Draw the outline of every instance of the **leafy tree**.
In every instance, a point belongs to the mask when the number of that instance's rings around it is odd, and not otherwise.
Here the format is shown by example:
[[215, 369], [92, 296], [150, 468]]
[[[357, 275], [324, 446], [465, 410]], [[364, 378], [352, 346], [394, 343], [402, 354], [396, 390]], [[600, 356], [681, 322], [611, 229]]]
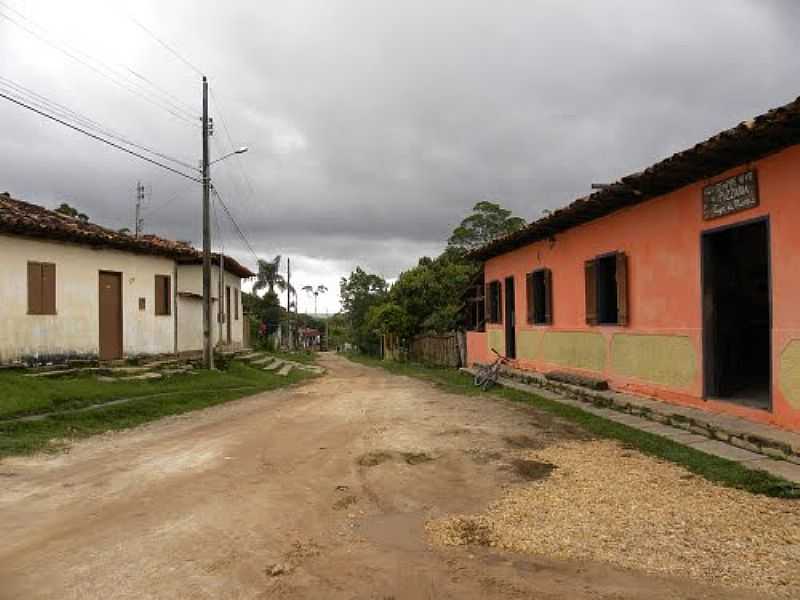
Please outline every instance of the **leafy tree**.
[[520, 217], [513, 216], [511, 211], [503, 208], [498, 204], [486, 201], [481, 201], [474, 206], [472, 214], [465, 218], [453, 232], [448, 240], [447, 251], [463, 254], [476, 249], [493, 240], [513, 232], [525, 226], [526, 222]]
[[385, 280], [378, 275], [367, 273], [361, 267], [357, 267], [348, 278], [342, 278], [340, 284], [340, 295], [343, 309], [347, 313], [350, 323], [349, 341], [355, 344], [367, 352], [375, 352], [379, 343], [378, 332], [370, 327], [368, 316], [371, 308], [380, 304], [386, 299], [388, 286]]
[[[267, 261], [260, 259], [258, 261], [258, 272], [256, 277], [256, 281], [253, 286], [253, 292], [256, 293], [262, 289], [267, 288], [269, 294], [274, 294], [276, 288], [280, 291], [285, 291], [287, 288], [287, 283], [285, 279], [279, 272], [281, 259], [281, 255], [277, 255], [271, 261]], [[294, 293], [294, 289], [289, 285], [290, 293]]]
[[55, 211], [56, 212], [75, 218], [85, 223], [89, 222], [89, 217], [84, 213], [80, 212], [75, 208], [66, 203], [62, 203]]

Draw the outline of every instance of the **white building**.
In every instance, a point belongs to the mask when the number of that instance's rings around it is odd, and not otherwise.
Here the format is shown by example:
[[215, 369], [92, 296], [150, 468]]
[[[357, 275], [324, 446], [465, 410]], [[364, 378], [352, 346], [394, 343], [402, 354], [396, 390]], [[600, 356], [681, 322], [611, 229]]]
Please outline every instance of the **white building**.
[[[0, 194], [0, 363], [18, 362], [35, 363], [56, 361], [69, 357], [107, 360], [145, 354], [170, 354], [202, 350], [203, 335], [202, 312], [202, 254], [189, 245], [152, 236], [136, 237], [121, 233]], [[220, 256], [215, 254], [212, 280], [213, 342], [224, 347], [241, 347], [245, 323], [241, 303], [241, 280], [255, 274], [228, 256], [223, 256], [224, 276], [220, 295]], [[219, 296], [223, 299], [221, 316], [219, 312]]]

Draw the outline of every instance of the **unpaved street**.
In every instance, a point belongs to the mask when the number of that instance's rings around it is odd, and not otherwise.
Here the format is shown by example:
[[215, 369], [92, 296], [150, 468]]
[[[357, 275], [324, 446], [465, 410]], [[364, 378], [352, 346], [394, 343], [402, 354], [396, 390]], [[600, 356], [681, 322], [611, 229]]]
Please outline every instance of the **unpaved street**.
[[530, 480], [549, 474], [515, 470], [515, 447], [586, 439], [579, 430], [521, 405], [447, 394], [422, 381], [396, 376], [328, 355], [320, 360], [331, 371], [325, 377], [293, 389], [269, 393], [121, 433], [102, 436], [78, 443], [65, 455], [5, 460], [0, 465], [0, 598], [160, 598], [413, 599], [480, 598], [595, 599], [756, 598], [762, 595], [709, 587], [685, 578], [658, 577], [595, 562], [557, 560], [502, 551], [486, 545], [446, 546], [433, 544], [424, 523], [451, 515], [481, 512], [512, 486], [533, 485]]

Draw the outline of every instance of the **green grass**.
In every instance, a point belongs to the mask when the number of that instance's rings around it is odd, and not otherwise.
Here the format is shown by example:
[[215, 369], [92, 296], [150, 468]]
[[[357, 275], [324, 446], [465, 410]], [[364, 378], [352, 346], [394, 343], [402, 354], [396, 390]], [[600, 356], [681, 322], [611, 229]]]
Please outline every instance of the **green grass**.
[[431, 367], [414, 364], [383, 361], [362, 355], [348, 355], [348, 359], [370, 366], [380, 367], [398, 375], [404, 375], [426, 380], [447, 391], [464, 395], [506, 399], [517, 402], [521, 402], [579, 425], [588, 432], [600, 437], [614, 439], [645, 454], [681, 465], [691, 472], [723, 486], [741, 489], [757, 494], [785, 498], [800, 498], [800, 486], [762, 471], [750, 470], [737, 463], [705, 453], [665, 438], [608, 420], [575, 407], [559, 403], [534, 394], [507, 388], [497, 387], [487, 392], [483, 392], [473, 385], [471, 377], [457, 370]]
[[104, 407], [93, 410], [53, 415], [37, 421], [0, 423], [0, 457], [58, 448], [54, 440], [75, 439], [107, 431], [128, 428], [169, 415], [183, 413], [299, 382], [309, 377], [307, 373], [294, 370], [285, 378], [238, 362], [232, 362], [227, 370], [219, 372], [200, 372], [196, 375], [178, 375], [159, 380], [104, 383], [88, 376], [43, 381], [37, 378], [28, 378], [19, 373], [0, 373], [0, 419], [74, 409], [124, 398], [135, 398], [130, 402]]

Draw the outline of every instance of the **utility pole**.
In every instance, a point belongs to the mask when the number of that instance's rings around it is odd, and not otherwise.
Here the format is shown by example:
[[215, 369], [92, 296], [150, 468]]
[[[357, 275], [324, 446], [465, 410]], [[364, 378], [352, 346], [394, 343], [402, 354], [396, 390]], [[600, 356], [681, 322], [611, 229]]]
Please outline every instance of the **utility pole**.
[[208, 90], [207, 78], [203, 75], [202, 124], [202, 188], [203, 210], [203, 271], [202, 275], [203, 289], [203, 352], [204, 368], [209, 369], [214, 369], [214, 361], [211, 334], [212, 325], [211, 318], [211, 247], [210, 224], [210, 205], [209, 141]]
[[291, 349], [291, 343], [292, 339], [291, 334], [291, 277], [290, 258], [287, 257], [287, 328], [287, 349]]
[[135, 216], [135, 236], [138, 240], [143, 232], [143, 227], [142, 206], [145, 196], [145, 190], [144, 186], [141, 182], [137, 182], [137, 190]]

